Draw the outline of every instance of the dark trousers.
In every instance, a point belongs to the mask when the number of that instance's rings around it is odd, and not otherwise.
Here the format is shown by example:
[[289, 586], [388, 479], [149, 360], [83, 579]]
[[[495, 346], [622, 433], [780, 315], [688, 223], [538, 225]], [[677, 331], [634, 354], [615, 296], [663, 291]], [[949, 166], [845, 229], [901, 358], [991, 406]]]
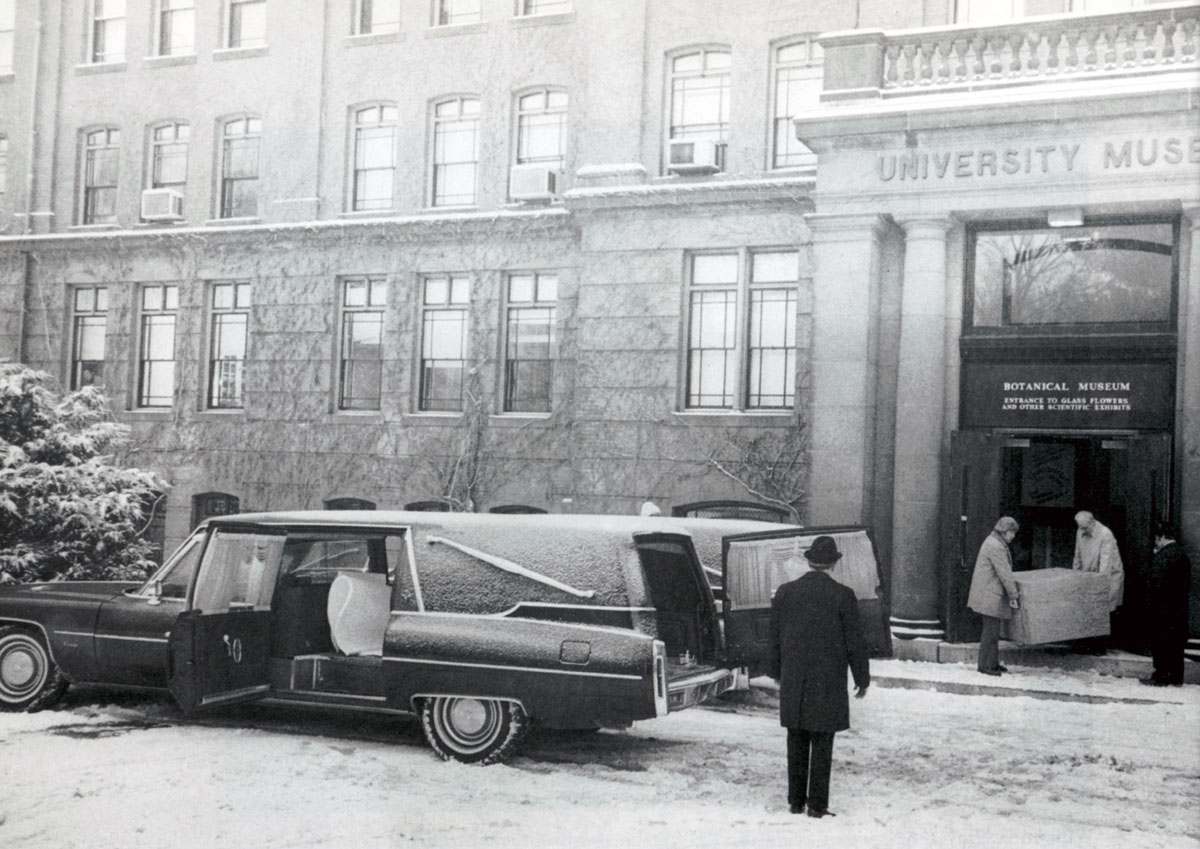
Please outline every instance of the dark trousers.
[[999, 664], [998, 644], [1002, 620], [996, 617], [982, 615], [982, 630], [979, 645], [977, 668], [981, 671], [995, 670]]
[[1184, 676], [1184, 652], [1186, 640], [1186, 631], [1168, 628], [1155, 634], [1152, 640], [1153, 665], [1154, 669], [1152, 677], [1156, 680], [1169, 684], [1182, 684]]
[[810, 809], [823, 810], [828, 809], [829, 788], [831, 772], [834, 732], [811, 731], [789, 728], [787, 739], [788, 769], [788, 799], [790, 805], [808, 805]]

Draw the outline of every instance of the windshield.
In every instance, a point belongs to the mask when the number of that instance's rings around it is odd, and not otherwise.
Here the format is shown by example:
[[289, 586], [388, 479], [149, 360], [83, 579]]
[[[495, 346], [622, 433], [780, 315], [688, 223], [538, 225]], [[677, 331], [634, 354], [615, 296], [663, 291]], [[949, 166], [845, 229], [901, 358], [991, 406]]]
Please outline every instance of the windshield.
[[206, 531], [198, 531], [185, 541], [165, 563], [150, 578], [138, 591], [139, 596], [153, 594], [156, 583], [161, 582], [161, 598], [182, 601], [186, 598], [189, 585], [199, 562], [199, 557]]

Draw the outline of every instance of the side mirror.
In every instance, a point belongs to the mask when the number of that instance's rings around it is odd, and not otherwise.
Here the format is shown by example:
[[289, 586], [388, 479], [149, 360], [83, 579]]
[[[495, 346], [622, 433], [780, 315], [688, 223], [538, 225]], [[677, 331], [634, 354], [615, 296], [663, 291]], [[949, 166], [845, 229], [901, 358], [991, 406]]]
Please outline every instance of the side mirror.
[[152, 591], [148, 599], [148, 604], [155, 605], [161, 604], [163, 586], [161, 580], [155, 580], [152, 586]]

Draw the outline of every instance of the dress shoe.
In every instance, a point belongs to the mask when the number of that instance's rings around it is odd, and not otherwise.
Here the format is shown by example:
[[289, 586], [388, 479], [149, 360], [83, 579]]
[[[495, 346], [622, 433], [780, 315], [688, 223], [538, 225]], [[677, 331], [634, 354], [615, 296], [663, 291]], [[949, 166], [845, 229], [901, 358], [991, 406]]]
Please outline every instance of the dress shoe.
[[986, 675], [999, 677], [1002, 673], [997, 669], [979, 669], [978, 671]]
[[810, 807], [807, 813], [808, 816], [814, 818], [819, 818], [827, 816], [837, 816], [832, 811], [825, 809], [812, 808]]
[[994, 668], [1001, 673], [1005, 673], [1009, 671], [1007, 667], [1001, 664], [997, 664]]
[[791, 814], [803, 814], [805, 811], [805, 806], [802, 802], [801, 804], [792, 804], [788, 807]]
[[1139, 678], [1139, 682], [1144, 685], [1159, 687], [1168, 686], [1168, 682], [1152, 677]]

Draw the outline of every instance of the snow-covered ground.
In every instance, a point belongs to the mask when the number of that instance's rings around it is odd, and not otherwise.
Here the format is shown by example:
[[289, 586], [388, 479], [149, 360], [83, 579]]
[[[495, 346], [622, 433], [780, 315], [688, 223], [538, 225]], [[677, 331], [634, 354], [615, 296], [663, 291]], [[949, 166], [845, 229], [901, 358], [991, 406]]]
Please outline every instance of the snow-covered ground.
[[423, 743], [417, 722], [401, 718], [350, 718], [248, 706], [197, 720], [185, 719], [162, 697], [73, 689], [61, 706], [39, 714], [0, 714], [0, 845], [8, 849], [108, 849], [236, 847], [306, 849], [421, 847], [688, 847], [709, 846], [898, 847], [928, 849], [947, 847], [1200, 847], [1200, 687], [1154, 689], [1088, 672], [1018, 669], [1001, 679], [984, 679], [968, 667], [886, 661], [871, 663], [880, 682], [902, 678], [932, 686], [1004, 685], [1093, 701], [951, 693], [877, 686], [851, 705], [853, 729], [837, 736], [831, 805], [838, 817], [818, 820], [788, 814], [784, 786], [784, 731], [778, 726], [770, 687], [756, 686], [749, 696], [639, 724], [634, 729], [583, 735], [544, 732], [531, 737], [523, 753], [507, 765], [480, 768], [438, 761]]

